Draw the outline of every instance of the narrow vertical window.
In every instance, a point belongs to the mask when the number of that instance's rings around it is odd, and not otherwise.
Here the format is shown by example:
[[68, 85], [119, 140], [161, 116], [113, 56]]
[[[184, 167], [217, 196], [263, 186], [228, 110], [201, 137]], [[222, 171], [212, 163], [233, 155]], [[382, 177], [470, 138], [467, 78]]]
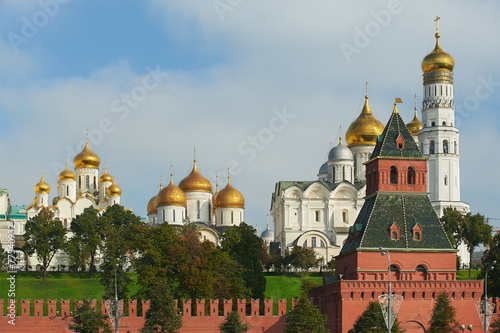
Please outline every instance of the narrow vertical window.
[[391, 166], [390, 171], [390, 184], [398, 184], [398, 175], [397, 168], [395, 166]]
[[79, 176], [79, 181], [78, 186], [80, 190], [81, 188], [81, 176]]
[[432, 140], [430, 141], [429, 150], [429, 154], [434, 154], [435, 152], [435, 145], [434, 140]]
[[86, 176], [86, 188], [88, 191], [89, 187], [89, 176]]
[[408, 169], [407, 178], [407, 184], [415, 185], [415, 169], [413, 167], [409, 167]]
[[221, 224], [223, 224], [223, 213], [221, 210], [220, 214]]
[[312, 237], [311, 241], [311, 245], [312, 247], [316, 247], [316, 237]]
[[320, 221], [319, 216], [320, 213], [317, 209], [315, 212], [315, 221], [318, 222]]
[[197, 218], [200, 219], [200, 202], [198, 199], [197, 204]]
[[69, 186], [66, 186], [66, 195], [69, 196]]
[[448, 145], [448, 141], [446, 140], [444, 140], [443, 143], [443, 153], [447, 154], [449, 149]]
[[454, 142], [454, 154], [458, 154], [457, 146], [457, 142], [455, 140]]
[[175, 210], [174, 208], [173, 213], [173, 222], [175, 222], [176, 221]]
[[231, 211], [231, 223], [234, 224], [233, 211]]

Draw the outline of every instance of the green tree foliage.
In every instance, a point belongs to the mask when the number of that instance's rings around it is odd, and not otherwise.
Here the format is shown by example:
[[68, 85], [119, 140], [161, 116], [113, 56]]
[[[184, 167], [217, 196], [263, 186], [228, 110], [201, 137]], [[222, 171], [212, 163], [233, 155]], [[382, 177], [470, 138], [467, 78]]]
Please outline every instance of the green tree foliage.
[[166, 281], [161, 281], [159, 284], [151, 288], [150, 307], [146, 313], [144, 325], [140, 332], [145, 333], [151, 333], [155, 332], [168, 333], [174, 333], [178, 332], [182, 326], [182, 315], [178, 313], [175, 305], [175, 301], [172, 295], [169, 283]]
[[309, 300], [307, 291], [303, 291], [297, 303], [291, 312], [286, 314], [286, 318], [287, 326], [284, 332], [291, 333], [326, 333], [330, 332], [325, 328], [328, 320], [327, 316], [320, 313], [316, 306], [313, 305]]
[[8, 262], [8, 254], [3, 248], [1, 242], [0, 243], [0, 272], [6, 271], [7, 270]]
[[68, 254], [69, 258], [69, 263], [73, 268], [74, 272], [76, 272], [80, 269], [83, 269], [87, 264], [89, 260], [88, 251], [85, 250], [86, 245], [79, 236], [74, 236], [66, 242], [64, 249], [67, 254]]
[[73, 233], [75, 242], [81, 243], [79, 247], [78, 244], [74, 244], [75, 249], [79, 249], [81, 254], [85, 257], [90, 257], [90, 279], [92, 279], [95, 268], [95, 256], [99, 247], [102, 243], [102, 224], [97, 209], [91, 206], [85, 209], [82, 214], [78, 215], [71, 223], [71, 229]]
[[264, 243], [263, 242], [263, 246], [261, 254], [261, 261], [264, 268], [268, 273], [274, 266], [275, 269], [279, 266], [280, 254], [275, 252], [270, 251], [270, 246]]
[[497, 233], [493, 238], [488, 249], [484, 253], [482, 259], [482, 268], [477, 278], [484, 279], [487, 267], [488, 268], [496, 259], [497, 263], [494, 267], [494, 269], [489, 271], [488, 276], [487, 286], [488, 290], [488, 296], [491, 297], [493, 296], [500, 297], [500, 233]]
[[492, 238], [491, 236], [492, 230], [492, 226], [485, 223], [485, 219], [483, 215], [478, 214], [472, 215], [468, 213], [465, 218], [465, 222], [461, 229], [461, 233], [464, 241], [468, 248], [469, 252], [470, 261], [469, 262], [469, 278], [471, 275], [473, 254], [475, 247], [481, 244], [486, 245], [490, 243]]
[[290, 254], [290, 261], [291, 265], [301, 272], [305, 273], [310, 269], [318, 266], [320, 261], [316, 258], [316, 254], [313, 248], [297, 246], [294, 246]]
[[220, 331], [220, 332], [231, 333], [243, 333], [248, 331], [250, 327], [248, 324], [243, 322], [243, 321], [236, 310], [232, 310], [226, 317], [224, 323], [223, 321], [219, 327]]
[[83, 300], [81, 304], [76, 307], [74, 316], [71, 317], [71, 321], [68, 326], [70, 330], [80, 333], [112, 333], [108, 320], [108, 316], [98, 312], [95, 308], [91, 306], [90, 302], [87, 300]]
[[332, 276], [335, 272], [335, 269], [336, 265], [335, 258], [332, 258], [326, 265], [324, 269], [326, 274], [331, 274]]
[[139, 217], [135, 215], [130, 211], [125, 209], [121, 206], [116, 204], [107, 208], [101, 218], [101, 236], [103, 240], [100, 249], [103, 256], [103, 261], [101, 268], [100, 282], [105, 288], [104, 298], [113, 299], [115, 292], [115, 266], [117, 269], [117, 286], [119, 299], [126, 299], [128, 292], [128, 285], [132, 280], [126, 275], [125, 270], [129, 264], [135, 252], [139, 247], [143, 235], [144, 223], [141, 222]]
[[65, 240], [65, 230], [59, 219], [54, 219], [54, 215], [47, 207], [43, 207], [39, 213], [39, 214], [28, 220], [25, 227], [26, 229], [24, 236], [26, 242], [23, 248], [28, 255], [31, 255], [36, 252], [38, 260], [42, 263], [42, 270], [44, 274], [43, 280], [46, 281], [47, 277], [46, 273], [49, 265], [56, 253], [60, 250], [64, 248]]
[[231, 258], [244, 267], [244, 279], [247, 287], [251, 290], [253, 299], [263, 298], [265, 289], [265, 278], [261, 261], [263, 242], [261, 238], [257, 236], [255, 229], [243, 222], [239, 226], [235, 226], [226, 231], [222, 237], [221, 247], [224, 252], [228, 253]]
[[[367, 308], [357, 319], [349, 333], [356, 333], [360, 332], [365, 333], [383, 333], [387, 332], [387, 326], [383, 317], [382, 310], [379, 303], [371, 301]], [[399, 322], [396, 317], [396, 319], [391, 328], [391, 332], [405, 332], [399, 326]]]
[[489, 328], [489, 332], [492, 333], [500, 333], [500, 319], [494, 318], [493, 318]]
[[461, 227], [464, 222], [464, 214], [455, 208], [448, 207], [443, 210], [443, 214], [440, 220], [447, 235], [452, 245], [455, 249], [459, 246], [462, 241], [461, 235], [460, 233]]
[[452, 306], [448, 296], [445, 292], [440, 293], [438, 296], [433, 310], [433, 314], [430, 323], [430, 333], [456, 333], [460, 332], [459, 325], [455, 318], [456, 310]]

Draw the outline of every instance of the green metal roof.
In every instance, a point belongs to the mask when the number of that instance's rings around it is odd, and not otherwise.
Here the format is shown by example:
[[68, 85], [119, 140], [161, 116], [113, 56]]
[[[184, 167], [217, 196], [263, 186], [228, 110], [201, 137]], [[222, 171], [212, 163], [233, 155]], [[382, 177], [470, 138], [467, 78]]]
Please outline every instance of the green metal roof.
[[[382, 247], [389, 249], [414, 250], [453, 250], [444, 230], [431, 204], [430, 200], [426, 194], [390, 194], [379, 193], [366, 199], [355, 223], [351, 228], [350, 233], [359, 232], [357, 237], [347, 239], [340, 254], [347, 253], [357, 249], [370, 249]], [[395, 240], [391, 239], [390, 228], [395, 222], [399, 228], [399, 239]], [[412, 229], [418, 223], [422, 231], [421, 240], [414, 240]]]
[[9, 206], [8, 209], [8, 215], [10, 219], [26, 219], [27, 217], [27, 208], [25, 205], [19, 206], [15, 205], [13, 206]]

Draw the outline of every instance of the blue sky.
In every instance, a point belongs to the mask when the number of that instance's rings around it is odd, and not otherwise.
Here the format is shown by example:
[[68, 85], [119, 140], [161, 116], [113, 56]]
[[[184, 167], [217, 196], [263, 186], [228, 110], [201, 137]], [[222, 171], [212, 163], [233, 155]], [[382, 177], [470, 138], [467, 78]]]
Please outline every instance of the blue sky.
[[[145, 217], [147, 201], [157, 192], [161, 173], [166, 180], [172, 162], [176, 184], [192, 169], [193, 146], [197, 147], [199, 171], [215, 184], [215, 173], [220, 172], [222, 187], [227, 163], [233, 166], [232, 185], [242, 192], [246, 200], [246, 220], [263, 231], [275, 183], [280, 180], [313, 180], [327, 156], [330, 142], [337, 143], [340, 124], [344, 131], [360, 112], [367, 80], [372, 111], [384, 125], [388, 120], [395, 96], [404, 99], [399, 111], [405, 120], [412, 120], [413, 96], [417, 92], [420, 107], [422, 91], [421, 59], [434, 48], [435, 16], [440, 15], [441, 46], [455, 58], [455, 94], [461, 149], [462, 200], [470, 203], [472, 211], [499, 218], [498, 208], [500, 181], [495, 175], [500, 161], [497, 144], [500, 140], [500, 117], [498, 113], [500, 81], [498, 31], [499, 1], [367, 1], [349, 2], [282, 0], [219, 0], [119, 1], [46, 0], [42, 1], [0, 1], [0, 154], [0, 186], [10, 191], [13, 204], [29, 204], [34, 196], [34, 185], [39, 181], [42, 164], [53, 196], [56, 192], [58, 168], [79, 149], [86, 129], [94, 133], [92, 148], [115, 174], [123, 191], [122, 204]], [[123, 111], [123, 96], [138, 91], [156, 70], [157, 82], [139, 102]], [[342, 51], [347, 43], [358, 50], [350, 55]], [[29, 24], [33, 24], [37, 32], [26, 35]], [[361, 41], [359, 31], [369, 32], [369, 36]], [[277, 121], [280, 129], [268, 132]], [[24, 41], [19, 45], [12, 41], [18, 37]], [[104, 132], [100, 127], [104, 122], [109, 128]]]

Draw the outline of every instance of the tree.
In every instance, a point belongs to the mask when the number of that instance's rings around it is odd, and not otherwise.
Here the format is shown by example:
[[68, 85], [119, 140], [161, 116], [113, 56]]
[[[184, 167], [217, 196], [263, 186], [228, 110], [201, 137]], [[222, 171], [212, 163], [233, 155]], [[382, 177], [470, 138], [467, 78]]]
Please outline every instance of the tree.
[[262, 246], [263, 242], [261, 238], [257, 236], [256, 231], [253, 227], [243, 222], [238, 226], [235, 226], [226, 231], [222, 236], [221, 247], [224, 252], [228, 253], [231, 258], [243, 266], [244, 270], [244, 278], [246, 286], [250, 288], [254, 299], [263, 298], [266, 284], [265, 278], [261, 261]]
[[220, 327], [219, 325], [220, 332], [233, 333], [241, 333], [246, 332], [248, 331], [250, 327], [248, 324], [243, 322], [243, 321], [236, 310], [232, 310], [226, 317], [225, 321], [221, 323]]
[[291, 333], [326, 333], [330, 332], [325, 328], [328, 320], [327, 316], [320, 313], [318, 309], [310, 302], [307, 291], [303, 291], [297, 303], [290, 313], [286, 313], [286, 318], [287, 326], [284, 332]]
[[26, 229], [24, 236], [26, 242], [23, 248], [28, 255], [31, 255], [36, 252], [38, 259], [42, 264], [43, 280], [47, 281], [47, 270], [50, 263], [57, 252], [64, 247], [65, 241], [65, 230], [59, 219], [54, 219], [54, 215], [48, 207], [43, 207], [39, 213], [39, 214], [28, 220], [25, 227]]
[[497, 233], [493, 238], [489, 245], [489, 247], [484, 253], [482, 259], [482, 265], [481, 270], [478, 276], [479, 279], [484, 279], [487, 268], [491, 266], [494, 260], [498, 261], [494, 268], [494, 269], [489, 271], [488, 276], [487, 286], [488, 290], [488, 294], [490, 297], [493, 296], [500, 297], [500, 237], [500, 233]]
[[91, 206], [84, 209], [82, 214], [78, 215], [71, 223], [71, 229], [74, 235], [75, 241], [79, 241], [82, 245], [80, 247], [84, 256], [88, 255], [90, 259], [90, 279], [92, 279], [95, 268], [95, 256], [99, 247], [102, 242], [102, 225], [100, 220], [98, 210]]
[[172, 295], [169, 284], [165, 281], [161, 281], [159, 284], [151, 288], [151, 292], [150, 307], [146, 313], [144, 325], [140, 332], [145, 333], [159, 332], [163, 333], [178, 333], [182, 325], [182, 315], [178, 313], [175, 305], [175, 301]]
[[80, 333], [112, 333], [108, 320], [108, 316], [98, 312], [95, 308], [91, 306], [90, 302], [87, 300], [83, 300], [81, 304], [76, 307], [74, 316], [71, 317], [71, 321], [68, 326], [70, 330]]
[[70, 266], [72, 266], [74, 271], [77, 272], [81, 268], [85, 267], [89, 259], [88, 252], [83, 249], [86, 245], [78, 236], [74, 236], [66, 242], [64, 249], [67, 254], [68, 253]]
[[490, 333], [500, 333], [500, 319], [497, 319], [493, 318], [490, 327]]
[[319, 263], [319, 259], [316, 259], [316, 254], [313, 248], [304, 247], [298, 246], [294, 246], [291, 252], [290, 257], [290, 261], [291, 265], [300, 271], [305, 272], [314, 267], [317, 267]]
[[[354, 324], [353, 328], [348, 333], [356, 333], [360, 332], [365, 333], [383, 333], [387, 332], [387, 326], [384, 318], [382, 314], [382, 310], [379, 303], [371, 301], [368, 306], [366, 310], [359, 316]], [[391, 331], [394, 332], [405, 332], [399, 328], [399, 322], [396, 318], [392, 326]]]
[[433, 314], [430, 323], [430, 333], [453, 333], [460, 332], [459, 325], [455, 318], [456, 310], [453, 308], [446, 292], [442, 292], [442, 293], [438, 295], [433, 311]]
[[455, 208], [448, 207], [443, 210], [443, 214], [440, 221], [453, 247], [456, 249], [462, 241], [460, 230], [464, 222], [464, 214]]
[[7, 270], [8, 262], [8, 254], [3, 248], [1, 242], [0, 243], [0, 272]]
[[478, 214], [472, 215], [468, 213], [465, 218], [463, 225], [462, 223], [461, 233], [464, 241], [468, 248], [469, 252], [469, 277], [471, 276], [472, 264], [472, 260], [474, 249], [480, 244], [487, 245], [491, 240], [492, 226], [485, 223], [485, 219], [483, 215]]

